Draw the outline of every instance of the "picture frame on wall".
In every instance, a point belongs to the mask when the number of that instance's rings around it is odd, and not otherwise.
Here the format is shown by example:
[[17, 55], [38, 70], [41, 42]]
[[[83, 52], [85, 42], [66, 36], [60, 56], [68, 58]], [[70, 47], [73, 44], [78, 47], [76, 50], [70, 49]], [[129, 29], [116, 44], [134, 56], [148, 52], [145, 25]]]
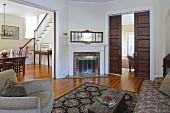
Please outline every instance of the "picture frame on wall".
[[2, 25], [1, 38], [3, 39], [7, 39], [18, 40], [19, 38], [19, 27], [14, 26]]

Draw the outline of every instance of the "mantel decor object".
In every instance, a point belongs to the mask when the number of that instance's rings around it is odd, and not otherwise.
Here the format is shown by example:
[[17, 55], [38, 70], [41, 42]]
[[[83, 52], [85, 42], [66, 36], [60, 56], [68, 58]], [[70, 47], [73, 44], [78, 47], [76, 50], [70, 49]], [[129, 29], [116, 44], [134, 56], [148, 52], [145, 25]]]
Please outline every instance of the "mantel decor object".
[[1, 54], [4, 56], [8, 56], [7, 55], [9, 52], [6, 50], [2, 50], [0, 53]]
[[70, 31], [70, 42], [85, 43], [85, 44], [96, 43], [102, 43], [103, 41], [103, 32], [95, 32], [88, 30], [84, 30], [86, 31]]

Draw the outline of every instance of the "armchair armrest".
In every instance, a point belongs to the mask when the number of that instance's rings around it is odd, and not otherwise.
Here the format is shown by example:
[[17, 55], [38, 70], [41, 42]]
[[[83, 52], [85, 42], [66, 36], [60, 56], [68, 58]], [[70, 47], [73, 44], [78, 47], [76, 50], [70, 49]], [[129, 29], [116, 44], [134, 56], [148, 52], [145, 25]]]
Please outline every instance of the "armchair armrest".
[[39, 80], [34, 80], [22, 82], [20, 83], [25, 87], [27, 94], [36, 93], [34, 92], [48, 91], [52, 91], [52, 79], [37, 79]]
[[33, 109], [37, 109], [37, 111], [40, 111], [40, 102], [38, 97], [0, 97], [0, 110], [20, 110]]

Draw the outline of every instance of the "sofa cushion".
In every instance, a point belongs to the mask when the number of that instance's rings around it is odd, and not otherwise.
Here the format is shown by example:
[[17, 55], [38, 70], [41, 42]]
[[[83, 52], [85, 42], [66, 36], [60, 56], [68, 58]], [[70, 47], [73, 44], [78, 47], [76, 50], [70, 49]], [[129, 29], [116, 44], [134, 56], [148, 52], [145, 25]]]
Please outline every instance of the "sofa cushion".
[[169, 96], [170, 98], [170, 73], [168, 73], [165, 77], [162, 83], [160, 89], [159, 87], [159, 91], [160, 91], [165, 94]]
[[9, 79], [7, 79], [6, 82], [6, 84], [3, 91], [2, 92], [1, 96], [8, 97], [20, 97], [27, 96], [26, 90], [25, 90], [24, 86], [21, 85], [21, 84]]
[[43, 91], [45, 92], [40, 92], [29, 94], [28, 97], [39, 97], [40, 101], [40, 107], [44, 107], [50, 100], [50, 99], [52, 96], [52, 92], [50, 91]]
[[134, 113], [169, 113], [170, 109], [170, 102], [169, 104], [170, 98], [166, 95], [162, 94], [158, 89], [159, 89], [161, 84], [148, 80], [144, 80], [142, 84], [141, 89], [139, 93], [138, 100], [137, 98], [137, 103], [135, 107]]

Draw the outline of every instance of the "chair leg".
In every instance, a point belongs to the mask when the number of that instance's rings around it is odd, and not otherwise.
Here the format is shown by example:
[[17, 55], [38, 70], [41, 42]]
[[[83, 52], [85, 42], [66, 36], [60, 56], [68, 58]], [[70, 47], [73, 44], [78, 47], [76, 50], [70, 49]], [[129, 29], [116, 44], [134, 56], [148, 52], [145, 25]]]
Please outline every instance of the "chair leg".
[[129, 64], [129, 71], [131, 71], [131, 66]]

